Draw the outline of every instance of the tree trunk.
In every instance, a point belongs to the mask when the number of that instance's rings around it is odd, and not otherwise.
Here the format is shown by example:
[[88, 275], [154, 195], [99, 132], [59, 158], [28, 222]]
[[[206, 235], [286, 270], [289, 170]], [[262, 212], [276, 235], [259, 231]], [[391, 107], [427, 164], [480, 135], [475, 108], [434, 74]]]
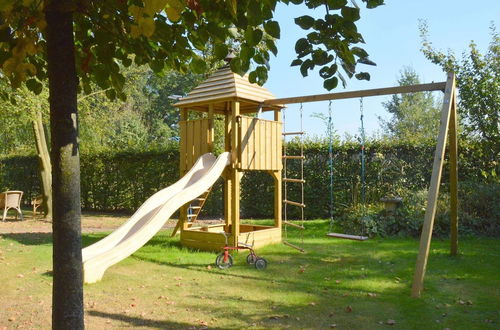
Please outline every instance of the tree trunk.
[[53, 207], [53, 292], [52, 329], [70, 329], [75, 330], [84, 328], [83, 307], [83, 285], [81, 243], [80, 171], [78, 141], [77, 110], [77, 77], [75, 65], [73, 29], [72, 1], [50, 1], [46, 8], [47, 34], [47, 54], [49, 85], [51, 140]]
[[43, 201], [42, 207], [46, 218], [52, 219], [52, 172], [49, 153], [46, 140], [44, 126], [43, 128], [42, 115], [38, 110], [32, 123], [34, 132], [37, 152], [39, 160], [39, 165], [40, 175], [42, 183]]

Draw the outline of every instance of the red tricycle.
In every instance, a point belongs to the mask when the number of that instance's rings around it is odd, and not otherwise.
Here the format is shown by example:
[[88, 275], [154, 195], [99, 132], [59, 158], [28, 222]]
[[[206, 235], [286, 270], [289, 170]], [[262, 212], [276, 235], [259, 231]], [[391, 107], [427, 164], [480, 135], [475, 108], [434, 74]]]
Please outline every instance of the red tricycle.
[[223, 248], [223, 252], [218, 255], [215, 262], [218, 268], [222, 269], [226, 269], [230, 268], [233, 264], [233, 259], [229, 252], [231, 250], [249, 250], [250, 252], [246, 259], [247, 263], [251, 265], [253, 264], [256, 269], [262, 270], [267, 267], [267, 260], [256, 255], [252, 245], [245, 244], [243, 243], [239, 243], [238, 246], [229, 246], [228, 241], [228, 233], [224, 232], [220, 232], [225, 238], [225, 245]]

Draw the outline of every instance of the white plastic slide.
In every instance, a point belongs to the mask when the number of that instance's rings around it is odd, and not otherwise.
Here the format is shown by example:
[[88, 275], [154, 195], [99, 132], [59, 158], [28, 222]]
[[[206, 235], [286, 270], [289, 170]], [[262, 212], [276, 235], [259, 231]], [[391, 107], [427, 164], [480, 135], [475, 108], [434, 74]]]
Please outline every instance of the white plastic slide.
[[212, 154], [208, 153], [201, 156], [187, 174], [174, 184], [156, 193], [143, 203], [130, 219], [108, 236], [82, 250], [84, 277], [84, 283], [93, 283], [100, 280], [107, 268], [128, 257], [145, 244], [157, 233], [176, 210], [183, 205], [198, 197], [213, 185], [222, 173], [226, 166], [230, 164], [230, 152], [225, 152], [217, 158]]

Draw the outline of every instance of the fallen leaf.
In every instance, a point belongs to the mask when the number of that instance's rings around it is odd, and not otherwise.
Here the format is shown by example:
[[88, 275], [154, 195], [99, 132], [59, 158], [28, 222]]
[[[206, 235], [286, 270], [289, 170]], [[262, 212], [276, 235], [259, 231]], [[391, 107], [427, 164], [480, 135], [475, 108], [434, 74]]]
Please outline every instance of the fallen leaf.
[[337, 324], [332, 324], [331, 323], [330, 328], [336, 328], [337, 326]]
[[348, 306], [345, 308], [345, 312], [349, 313], [353, 311], [352, 306], [348, 305], [350, 306]]
[[396, 323], [396, 321], [391, 319], [390, 319], [386, 321], [386, 324], [391, 325], [395, 325]]
[[212, 268], [211, 264], [210, 266], [209, 264], [207, 267], [207, 270], [211, 270]]
[[367, 295], [370, 297], [375, 297], [378, 295], [374, 293], [368, 293]]
[[9, 322], [13, 322], [17, 319], [15, 317], [11, 317], [9, 318], [8, 319]]
[[312, 306], [316, 306], [316, 303], [314, 302], [310, 302], [309, 305]]
[[132, 307], [136, 307], [136, 304], [133, 303], [129, 305]]
[[18, 273], [17, 278], [24, 278], [24, 275], [23, 274], [19, 274]]
[[335, 280], [336, 285], [337, 284], [341, 283], [341, 281], [339, 280]]

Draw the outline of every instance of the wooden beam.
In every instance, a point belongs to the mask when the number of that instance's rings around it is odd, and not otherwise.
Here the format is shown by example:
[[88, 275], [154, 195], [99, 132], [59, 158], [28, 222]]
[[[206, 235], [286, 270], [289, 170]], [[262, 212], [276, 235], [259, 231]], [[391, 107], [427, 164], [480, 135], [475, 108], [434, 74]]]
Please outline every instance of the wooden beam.
[[240, 103], [234, 100], [231, 104], [231, 176], [231, 201], [230, 205], [231, 213], [232, 232], [233, 244], [237, 247], [240, 231], [240, 183], [241, 175], [237, 168], [238, 156], [239, 151], [238, 120], [240, 107]]
[[450, 182], [450, 232], [451, 230], [450, 237], [451, 240], [450, 245], [450, 253], [452, 256], [456, 256], [458, 251], [458, 151], [457, 128], [456, 93], [454, 93], [453, 102], [450, 117], [449, 138], [449, 142]]
[[274, 183], [274, 226], [278, 228], [282, 228], [282, 170], [278, 171], [267, 171], [273, 177]]
[[427, 204], [421, 236], [419, 249], [412, 287], [411, 295], [419, 298], [423, 289], [423, 284], [427, 262], [432, 235], [433, 226], [436, 210], [444, 158], [445, 149], [449, 123], [453, 100], [455, 93], [455, 77], [453, 73], [448, 73], [448, 78], [446, 83], [445, 94], [441, 113], [440, 126], [434, 158], [432, 174], [428, 195]]
[[264, 105], [277, 105], [312, 102], [320, 101], [333, 100], [355, 98], [374, 96], [388, 95], [397, 94], [418, 92], [427, 91], [444, 91], [446, 87], [446, 82], [439, 82], [437, 83], [433, 83], [393, 87], [373, 89], [344, 92], [322, 94], [274, 99], [268, 99], [263, 102]]

